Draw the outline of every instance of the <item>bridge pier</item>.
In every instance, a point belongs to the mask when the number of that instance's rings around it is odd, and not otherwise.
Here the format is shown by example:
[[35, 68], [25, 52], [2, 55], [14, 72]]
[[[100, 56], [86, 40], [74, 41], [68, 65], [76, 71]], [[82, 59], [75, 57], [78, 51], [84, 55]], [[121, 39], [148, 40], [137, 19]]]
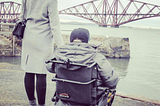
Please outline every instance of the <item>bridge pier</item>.
[[[110, 27], [116, 28], [119, 28], [119, 25], [114, 25]], [[99, 27], [107, 27], [107, 25], [99, 25]]]
[[99, 27], [107, 27], [107, 25], [99, 25]]
[[116, 26], [112, 26], [110, 27], [119, 28], [119, 25], [114, 25]]
[[15, 56], [15, 48], [14, 50], [15, 46], [15, 35], [14, 37], [12, 33], [13, 42], [12, 40], [12, 55]]

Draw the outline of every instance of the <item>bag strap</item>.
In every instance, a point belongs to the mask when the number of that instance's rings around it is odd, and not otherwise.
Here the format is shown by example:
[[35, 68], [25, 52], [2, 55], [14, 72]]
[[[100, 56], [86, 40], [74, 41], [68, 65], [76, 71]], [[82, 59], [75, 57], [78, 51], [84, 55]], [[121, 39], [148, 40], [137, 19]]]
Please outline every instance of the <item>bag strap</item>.
[[24, 0], [24, 2], [23, 7], [24, 5], [23, 12], [23, 20], [25, 20], [25, 14], [26, 4], [26, 0]]

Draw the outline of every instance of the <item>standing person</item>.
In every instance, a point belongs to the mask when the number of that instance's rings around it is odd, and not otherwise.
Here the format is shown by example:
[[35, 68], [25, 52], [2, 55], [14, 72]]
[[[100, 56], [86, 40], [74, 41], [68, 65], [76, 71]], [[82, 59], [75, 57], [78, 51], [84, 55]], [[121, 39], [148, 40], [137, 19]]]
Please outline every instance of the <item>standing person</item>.
[[45, 66], [45, 62], [48, 57], [53, 53], [54, 49], [54, 39], [56, 43], [58, 47], [59, 46], [63, 45], [63, 41], [60, 29], [59, 16], [57, 4], [57, 0], [22, 0], [22, 6], [21, 4], [22, 9], [22, 13], [20, 19], [24, 18], [28, 20], [26, 24], [26, 26], [22, 43], [21, 67], [26, 73], [25, 72], [24, 82], [27, 95], [31, 106], [35, 106], [37, 105], [35, 95], [34, 96], [35, 90], [35, 76], [36, 78], [36, 86], [37, 98], [39, 106], [45, 106], [46, 86], [46, 78], [47, 70]]

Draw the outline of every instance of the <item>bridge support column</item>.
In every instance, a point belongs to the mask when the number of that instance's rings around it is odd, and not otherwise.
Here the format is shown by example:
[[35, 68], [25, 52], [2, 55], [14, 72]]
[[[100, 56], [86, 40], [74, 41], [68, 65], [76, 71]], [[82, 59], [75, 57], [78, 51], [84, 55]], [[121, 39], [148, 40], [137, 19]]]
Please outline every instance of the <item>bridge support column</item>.
[[15, 56], [15, 49], [14, 51], [15, 45], [15, 35], [14, 37], [12, 33], [13, 42], [12, 40], [13, 44], [12, 45], [12, 55]]
[[119, 25], [114, 25], [116, 26], [112, 26], [110, 27], [119, 28]]
[[2, 32], [2, 24], [0, 24], [1, 34]]
[[99, 27], [107, 27], [107, 25], [99, 25]]

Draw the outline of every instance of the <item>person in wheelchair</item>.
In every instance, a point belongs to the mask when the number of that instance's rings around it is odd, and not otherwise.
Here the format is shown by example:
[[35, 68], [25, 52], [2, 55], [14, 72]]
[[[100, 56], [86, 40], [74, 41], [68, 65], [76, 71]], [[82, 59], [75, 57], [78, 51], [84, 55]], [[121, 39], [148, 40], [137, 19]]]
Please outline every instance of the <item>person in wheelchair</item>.
[[[82, 28], [78, 28], [73, 30], [70, 36], [70, 43], [66, 45], [64, 45], [60, 47], [55, 50], [54, 54], [55, 55], [51, 56], [55, 58], [51, 60], [66, 61], [64, 60], [68, 59], [72, 60], [72, 62], [80, 64], [88, 64], [97, 63], [97, 74], [98, 78], [96, 81], [96, 85], [98, 86], [97, 97], [96, 96], [97, 101], [96, 105], [101, 106], [108, 106], [112, 104], [114, 93], [115, 95], [115, 90], [119, 80], [118, 76], [112, 68], [112, 67], [108, 61], [107, 61], [106, 57], [99, 53], [97, 53], [97, 49], [98, 47], [94, 45], [88, 44], [90, 37], [89, 31], [86, 29]], [[85, 105], [83, 104], [77, 103], [60, 99], [56, 99], [56, 106], [82, 106], [80, 105], [84, 106]], [[48, 71], [53, 72], [54, 72], [55, 64], [48, 64], [47, 67]], [[62, 95], [64, 96], [69, 98], [70, 97], [66, 94]], [[108, 90], [112, 92], [106, 93]], [[113, 98], [112, 99], [112, 100], [109, 99]], [[85, 106], [89, 106], [87, 105], [86, 105]], [[112, 91], [113, 89], [113, 93]]]

